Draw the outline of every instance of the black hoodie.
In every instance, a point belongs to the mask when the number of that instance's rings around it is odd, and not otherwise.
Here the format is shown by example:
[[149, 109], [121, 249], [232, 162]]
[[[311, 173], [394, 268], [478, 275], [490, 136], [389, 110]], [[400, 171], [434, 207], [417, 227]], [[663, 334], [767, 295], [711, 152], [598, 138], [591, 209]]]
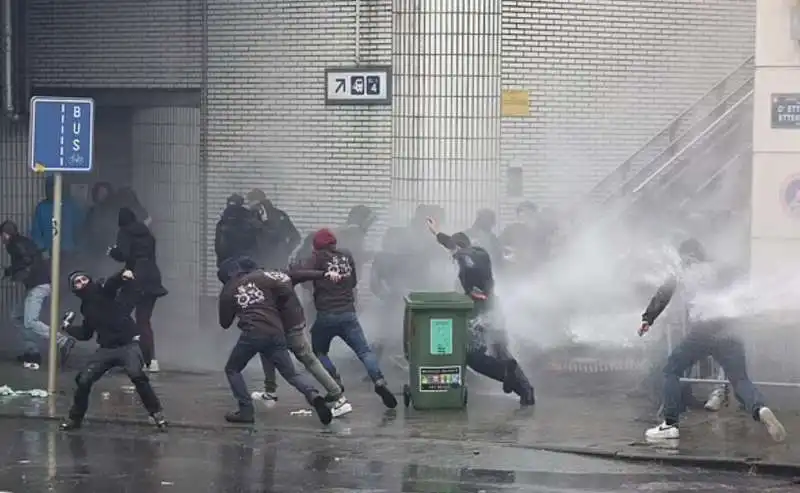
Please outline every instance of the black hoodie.
[[50, 283], [50, 263], [44, 259], [42, 253], [31, 239], [23, 235], [19, 234], [17, 225], [11, 221], [4, 221], [0, 227], [0, 231], [9, 235], [10, 239], [6, 244], [6, 250], [10, 257], [11, 265], [5, 269], [4, 275], [14, 281], [22, 283], [27, 290], [40, 285]]
[[133, 271], [135, 278], [133, 285], [142, 295], [160, 297], [166, 295], [167, 291], [162, 284], [161, 273], [156, 261], [156, 241], [147, 226], [137, 220], [133, 211], [124, 207], [120, 209], [118, 221], [119, 227], [116, 244], [108, 254], [115, 260], [125, 264], [125, 268]]
[[[104, 281], [92, 281], [79, 291], [75, 291], [76, 296], [82, 300], [80, 310], [83, 317], [82, 325], [74, 325], [66, 329], [69, 334], [79, 340], [86, 341], [96, 334], [96, 341], [101, 348], [111, 349], [124, 346], [133, 342], [138, 333], [137, 327], [130, 315], [133, 307], [122, 302], [125, 297], [119, 296], [119, 291], [127, 281], [123, 280], [120, 272]], [[77, 272], [70, 275], [70, 286], [76, 275], [89, 275]]]
[[260, 223], [252, 212], [238, 203], [229, 203], [223, 212], [221, 217], [216, 226], [215, 237], [215, 251], [217, 259], [218, 268], [225, 260], [242, 256], [255, 257], [258, 250]]

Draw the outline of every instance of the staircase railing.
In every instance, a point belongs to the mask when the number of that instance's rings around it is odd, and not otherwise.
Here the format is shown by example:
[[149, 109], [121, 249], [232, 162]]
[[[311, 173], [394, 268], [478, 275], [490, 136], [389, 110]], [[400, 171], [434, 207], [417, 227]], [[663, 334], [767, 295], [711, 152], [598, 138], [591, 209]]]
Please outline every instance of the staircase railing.
[[604, 201], [610, 197], [619, 196], [625, 193], [622, 189], [623, 184], [630, 182], [631, 177], [652, 161], [656, 157], [662, 154], [679, 139], [686, 136], [693, 130], [697, 131], [699, 124], [710, 117], [712, 113], [721, 111], [720, 101], [728, 100], [731, 94], [741, 89], [744, 84], [752, 84], [754, 69], [754, 57], [750, 57], [718, 82], [714, 86], [651, 138], [638, 150], [595, 186], [588, 194], [588, 203], [595, 204]]

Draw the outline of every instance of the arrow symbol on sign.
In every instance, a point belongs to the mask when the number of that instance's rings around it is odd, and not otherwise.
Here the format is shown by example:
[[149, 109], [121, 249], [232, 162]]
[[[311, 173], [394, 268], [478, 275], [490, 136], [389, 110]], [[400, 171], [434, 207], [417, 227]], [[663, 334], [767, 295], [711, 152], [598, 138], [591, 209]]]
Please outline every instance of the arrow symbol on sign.
[[345, 79], [343, 78], [337, 78], [336, 81], [337, 85], [335, 89], [335, 93], [344, 92], [345, 90]]

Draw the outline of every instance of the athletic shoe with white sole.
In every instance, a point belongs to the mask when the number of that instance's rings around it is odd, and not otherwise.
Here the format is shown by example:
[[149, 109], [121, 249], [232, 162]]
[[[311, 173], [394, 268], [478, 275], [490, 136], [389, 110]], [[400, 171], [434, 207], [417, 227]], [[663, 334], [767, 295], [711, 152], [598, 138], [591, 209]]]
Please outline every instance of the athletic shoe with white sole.
[[675, 425], [669, 425], [664, 421], [661, 425], [646, 430], [645, 435], [646, 439], [655, 440], [678, 439], [680, 435], [678, 427]]
[[711, 412], [716, 412], [720, 411], [723, 406], [727, 401], [727, 393], [726, 389], [722, 388], [717, 388], [710, 394], [709, 398], [704, 405], [704, 409]]
[[265, 392], [253, 392], [250, 397], [255, 401], [262, 401], [267, 408], [273, 408], [277, 403], [278, 398], [275, 393]]
[[342, 396], [335, 402], [331, 408], [332, 417], [337, 418], [349, 414], [353, 410], [352, 406], [344, 396]]
[[781, 442], [786, 439], [787, 433], [784, 427], [771, 410], [767, 407], [761, 407], [758, 412], [759, 421], [766, 427], [767, 431], [776, 442]]

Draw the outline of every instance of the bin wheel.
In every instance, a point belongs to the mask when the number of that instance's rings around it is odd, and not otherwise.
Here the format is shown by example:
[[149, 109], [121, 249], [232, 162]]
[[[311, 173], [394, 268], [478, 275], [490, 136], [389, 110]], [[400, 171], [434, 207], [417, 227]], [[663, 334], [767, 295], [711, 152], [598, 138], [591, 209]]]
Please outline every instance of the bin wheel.
[[408, 384], [404, 384], [403, 387], [403, 399], [404, 405], [407, 409], [411, 403], [411, 394], [410, 387]]
[[463, 402], [464, 406], [466, 406], [468, 402], [468, 389], [466, 388], [464, 389]]

